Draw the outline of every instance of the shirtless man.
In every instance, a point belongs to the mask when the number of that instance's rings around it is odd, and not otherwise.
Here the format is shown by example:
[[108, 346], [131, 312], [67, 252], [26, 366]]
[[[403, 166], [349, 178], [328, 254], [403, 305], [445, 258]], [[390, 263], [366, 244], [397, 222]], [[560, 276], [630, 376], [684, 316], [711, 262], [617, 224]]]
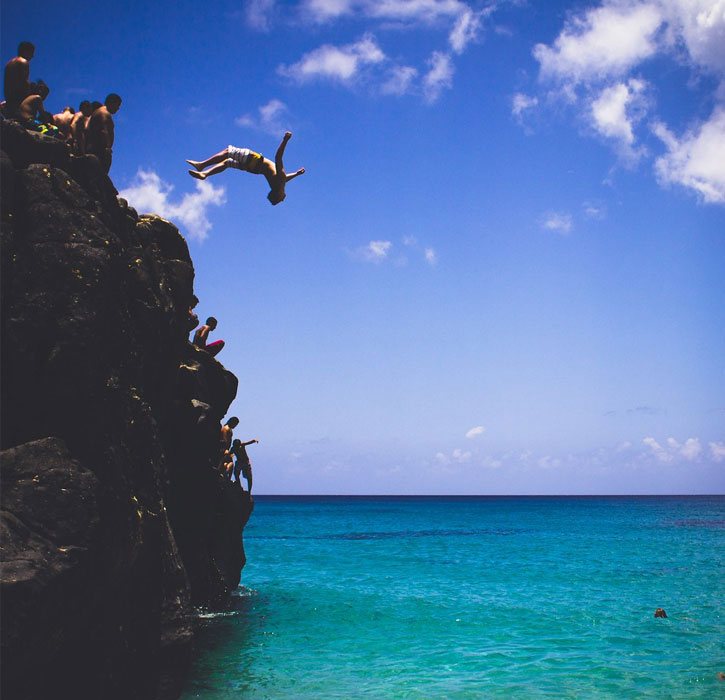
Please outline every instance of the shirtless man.
[[106, 174], [110, 171], [112, 160], [112, 149], [114, 141], [114, 123], [112, 117], [120, 108], [122, 100], [117, 94], [112, 93], [107, 96], [104, 104], [93, 112], [88, 122], [86, 137], [86, 145], [87, 151], [95, 154], [99, 159]]
[[75, 114], [75, 110], [70, 106], [66, 106], [62, 112], [57, 114], [53, 115], [53, 122], [58, 128], [61, 133], [65, 138], [67, 142], [70, 142], [72, 137], [71, 130], [71, 124]]
[[220, 452], [218, 469], [223, 472], [224, 466], [227, 462], [227, 454], [229, 453], [232, 442], [234, 428], [236, 428], [239, 423], [239, 419], [235, 416], [233, 416], [222, 426], [220, 436]]
[[85, 155], [86, 151], [85, 136], [85, 130], [86, 124], [92, 113], [92, 107], [90, 101], [84, 99], [79, 106], [79, 111], [74, 114], [70, 125], [70, 129], [74, 152], [78, 155]]
[[207, 340], [210, 332], [216, 329], [217, 325], [217, 320], [213, 317], [209, 317], [201, 327], [195, 331], [193, 341], [194, 345], [207, 352], [214, 357], [223, 349], [225, 342], [222, 340], [215, 341], [207, 344]]
[[284, 150], [292, 134], [288, 131], [284, 136], [277, 150], [274, 162], [249, 149], [231, 146], [203, 161], [186, 160], [195, 169], [188, 171], [191, 176], [201, 180], [224, 171], [229, 167], [246, 171], [251, 173], [264, 175], [270, 187], [267, 197], [273, 206], [286, 199], [285, 186], [288, 181], [306, 172], [304, 167], [289, 175], [285, 173], [283, 163]]
[[259, 440], [254, 439], [246, 442], [242, 442], [238, 439], [234, 439], [230, 451], [236, 458], [236, 462], [234, 466], [234, 474], [237, 483], [240, 489], [242, 489], [240, 475], [246, 479], [248, 488], [249, 495], [251, 495], [253, 475], [252, 474], [251, 464], [245, 448], [249, 445], [254, 444], [258, 444]]
[[[48, 115], [44, 107], [43, 103], [50, 91], [48, 87], [41, 79], [36, 82], [30, 84], [28, 96], [23, 99], [18, 108], [17, 113], [19, 118], [24, 121], [29, 121], [37, 119], [43, 120], [43, 115]], [[53, 118], [50, 114], [50, 122], [53, 123]]]
[[6, 108], [8, 115], [13, 116], [24, 99], [30, 94], [29, 63], [34, 55], [35, 48], [32, 43], [23, 41], [18, 45], [18, 55], [6, 64], [4, 75], [4, 94], [6, 102]]

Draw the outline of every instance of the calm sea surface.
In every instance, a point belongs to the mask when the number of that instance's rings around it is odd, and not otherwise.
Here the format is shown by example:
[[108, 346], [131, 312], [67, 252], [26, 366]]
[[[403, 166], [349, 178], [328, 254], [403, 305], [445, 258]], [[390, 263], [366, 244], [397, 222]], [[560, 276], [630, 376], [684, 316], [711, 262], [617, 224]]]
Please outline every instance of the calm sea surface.
[[[587, 498], [289, 498], [260, 496], [244, 536], [248, 560], [240, 587], [225, 613], [201, 614], [197, 658], [183, 698], [271, 700], [426, 698], [441, 700], [571, 698], [651, 699], [725, 698], [725, 682], [717, 677], [725, 668], [725, 497]], [[653, 618], [657, 606], [666, 609], [668, 619]]]

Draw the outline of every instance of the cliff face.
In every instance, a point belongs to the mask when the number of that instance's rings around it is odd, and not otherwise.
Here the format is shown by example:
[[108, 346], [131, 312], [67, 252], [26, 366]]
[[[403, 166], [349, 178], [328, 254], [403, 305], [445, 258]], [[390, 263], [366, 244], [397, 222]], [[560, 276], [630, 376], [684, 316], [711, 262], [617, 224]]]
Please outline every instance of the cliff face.
[[139, 216], [117, 194], [94, 156], [69, 157], [61, 143], [2, 122], [2, 414], [2, 508], [0, 518], [3, 567], [0, 593], [2, 646], [2, 698], [176, 698], [191, 653], [191, 606], [219, 604], [237, 586], [244, 563], [242, 532], [253, 504], [215, 472], [221, 419], [237, 393], [237, 379], [218, 362], [189, 343], [189, 308], [194, 305], [193, 267], [185, 241], [171, 223], [157, 217]]

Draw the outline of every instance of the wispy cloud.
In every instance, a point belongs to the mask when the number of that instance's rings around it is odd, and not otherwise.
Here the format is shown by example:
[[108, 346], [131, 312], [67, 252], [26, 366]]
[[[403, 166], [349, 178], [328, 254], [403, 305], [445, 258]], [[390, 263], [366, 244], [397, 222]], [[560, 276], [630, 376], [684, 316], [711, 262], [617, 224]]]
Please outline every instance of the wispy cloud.
[[395, 95], [400, 96], [410, 92], [418, 75], [418, 69], [408, 66], [395, 66], [389, 70], [386, 80], [382, 85], [380, 89], [382, 94]]
[[426, 247], [424, 250], [424, 257], [426, 261], [429, 265], [434, 266], [437, 264], [438, 260], [437, 254], [435, 250], [431, 247]]
[[522, 93], [516, 93], [512, 99], [512, 114], [517, 120], [521, 121], [525, 112], [532, 109], [538, 105], [538, 98], [529, 96]]
[[459, 15], [449, 35], [449, 42], [452, 49], [456, 54], [461, 54], [466, 48], [469, 43], [476, 40], [481, 28], [481, 13], [477, 13], [467, 9]]
[[572, 228], [572, 217], [569, 213], [553, 212], [547, 212], [542, 216], [541, 223], [542, 227], [548, 230], [554, 231], [562, 235], [568, 235]]
[[356, 250], [357, 256], [369, 262], [379, 263], [387, 258], [393, 243], [387, 240], [373, 240], [366, 245]]
[[711, 458], [718, 463], [725, 461], [725, 443], [721, 441], [716, 442], [709, 442], [708, 445], [709, 445]]
[[275, 0], [246, 0], [245, 9], [245, 17], [249, 26], [258, 31], [267, 32], [271, 29], [273, 16], [276, 8], [276, 4]]
[[261, 131], [273, 135], [277, 135], [287, 130], [287, 126], [283, 120], [287, 118], [288, 109], [286, 105], [278, 99], [272, 99], [267, 103], [259, 107], [256, 115], [250, 114], [246, 114], [239, 117], [234, 122], [241, 127], [246, 127]]
[[131, 206], [143, 213], [153, 213], [170, 220], [184, 228], [192, 239], [202, 241], [207, 238], [211, 225], [207, 215], [208, 207], [224, 205], [226, 199], [226, 189], [222, 186], [216, 187], [208, 182], [195, 181], [196, 192], [184, 194], [179, 201], [174, 202], [169, 199], [174, 187], [163, 181], [156, 172], [139, 169], [130, 186], [119, 192], [119, 196], [127, 200]]
[[481, 435], [485, 432], [486, 428], [483, 426], [475, 426], [466, 432], [465, 435], [466, 438], [471, 439]]
[[434, 51], [428, 62], [430, 68], [423, 78], [423, 88], [426, 101], [430, 103], [434, 102], [439, 98], [442, 91], [452, 86], [452, 81], [454, 70], [453, 64], [450, 55], [439, 51]]

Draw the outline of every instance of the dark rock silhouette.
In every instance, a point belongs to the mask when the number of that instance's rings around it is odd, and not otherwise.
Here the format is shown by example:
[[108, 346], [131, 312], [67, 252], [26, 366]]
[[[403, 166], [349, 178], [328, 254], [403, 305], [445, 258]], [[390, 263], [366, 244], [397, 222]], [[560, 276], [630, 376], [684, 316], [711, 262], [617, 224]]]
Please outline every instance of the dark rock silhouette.
[[69, 157], [63, 144], [3, 120], [0, 161], [2, 182], [2, 407], [1, 614], [3, 698], [178, 698], [191, 654], [193, 605], [219, 606], [238, 584], [245, 559], [241, 535], [254, 503], [216, 473], [220, 422], [237, 392], [237, 379], [218, 362], [188, 342], [189, 308], [194, 305], [193, 268], [186, 243], [173, 224], [155, 216], [140, 216], [121, 199], [95, 156]]

